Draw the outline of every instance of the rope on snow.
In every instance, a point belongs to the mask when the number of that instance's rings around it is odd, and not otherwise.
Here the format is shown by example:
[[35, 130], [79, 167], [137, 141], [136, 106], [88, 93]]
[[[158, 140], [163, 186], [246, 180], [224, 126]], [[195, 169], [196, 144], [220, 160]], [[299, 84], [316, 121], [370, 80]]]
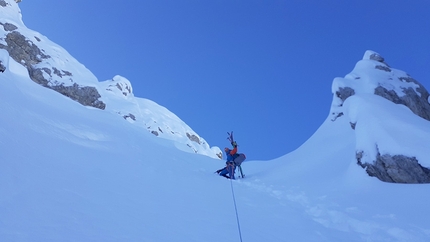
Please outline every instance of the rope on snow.
[[240, 225], [238, 213], [237, 208], [235, 196], [233, 187], [233, 183], [231, 179], [230, 180], [231, 188], [233, 200], [234, 201], [234, 205], [236, 216], [237, 223], [238, 229], [240, 240], [242, 242], [242, 238]]

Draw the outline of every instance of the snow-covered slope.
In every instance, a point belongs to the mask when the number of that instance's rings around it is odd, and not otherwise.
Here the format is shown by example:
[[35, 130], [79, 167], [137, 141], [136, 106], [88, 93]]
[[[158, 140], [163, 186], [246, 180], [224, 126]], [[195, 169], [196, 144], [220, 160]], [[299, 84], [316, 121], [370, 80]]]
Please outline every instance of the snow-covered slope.
[[[234, 181], [223, 179], [212, 172], [224, 165], [222, 160], [181, 151], [178, 146], [187, 147], [175, 138], [160, 139], [146, 130], [165, 119], [168, 126], [158, 126], [164, 133], [175, 132], [178, 118], [151, 101], [133, 97], [131, 86], [125, 78], [118, 76], [109, 81], [96, 84], [98, 90], [107, 90], [100, 98], [106, 104], [106, 110], [84, 106], [59, 93], [35, 83], [29, 76], [28, 67], [10, 58], [5, 50], [0, 50], [0, 60], [7, 68], [0, 78], [0, 241], [241, 241], [336, 241], [430, 241], [430, 227], [426, 218], [430, 215], [428, 184], [399, 184], [385, 183], [369, 176], [357, 163], [357, 150], [372, 150], [377, 142], [380, 152], [416, 156], [424, 167], [428, 165], [429, 122], [415, 114], [403, 104], [396, 104], [369, 92], [359, 92], [360, 87], [354, 88], [354, 93], [338, 103], [338, 89], [334, 89], [334, 105], [326, 120], [315, 133], [298, 149], [275, 160], [267, 161], [247, 160], [242, 164], [247, 178]], [[370, 73], [366, 81], [386, 80], [372, 74], [374, 67], [370, 68], [354, 69], [353, 73]], [[351, 83], [341, 86], [336, 78], [333, 86], [352, 87]], [[11, 0], [12, 10], [19, 10]], [[9, 1], [0, 0], [0, 10], [4, 3]]]
[[[332, 122], [330, 115], [312, 137], [297, 150], [274, 161], [246, 161], [243, 166], [247, 178], [231, 182], [212, 173], [223, 165], [223, 161], [178, 150], [173, 141], [158, 138], [137, 126], [124, 121], [122, 117], [98, 109], [88, 108], [31, 81], [25, 68], [11, 59], [8, 70], [0, 74], [0, 148], [0, 241], [239, 241], [238, 222], [243, 241], [429, 241], [430, 230], [426, 217], [430, 215], [428, 185], [405, 185], [384, 183], [367, 175], [355, 161], [356, 140], [346, 115]], [[398, 114], [409, 117], [410, 128], [414, 133], [428, 128], [428, 124], [405, 111]], [[392, 109], [392, 104], [383, 100], [376, 106], [372, 105], [356, 114], [362, 115]], [[386, 130], [396, 132], [395, 125], [398, 121], [390, 119], [383, 122], [390, 124]], [[239, 221], [237, 221], [232, 192], [234, 193]], [[428, 142], [428, 138], [422, 136], [420, 140]]]
[[131, 83], [124, 77], [116, 76], [110, 80], [99, 82], [92, 72], [70, 55], [65, 49], [49, 40], [48, 38], [37, 32], [29, 29], [23, 23], [20, 10], [17, 3], [12, 0], [0, 0], [0, 49], [8, 52], [1, 52], [0, 60], [6, 65], [9, 60], [8, 56], [26, 67], [30, 77], [34, 82], [58, 92], [86, 106], [90, 106], [105, 110], [112, 113], [118, 114], [127, 120], [157, 136], [175, 141], [179, 149], [212, 157], [219, 157], [222, 151], [217, 147], [210, 147], [208, 143], [178, 117], [167, 109], [147, 99], [134, 97]]
[[197, 134], [185, 123], [181, 119], [164, 107], [150, 100], [143, 98], [138, 98], [133, 95], [131, 83], [125, 78], [120, 76], [115, 76], [114, 79], [99, 83], [103, 90], [101, 99], [106, 105], [106, 110], [112, 113], [118, 114], [126, 120], [133, 124], [146, 130], [156, 136], [175, 141], [178, 149], [185, 151], [204, 155], [215, 158], [222, 158], [221, 151], [218, 147], [210, 147], [208, 143], [201, 137]]

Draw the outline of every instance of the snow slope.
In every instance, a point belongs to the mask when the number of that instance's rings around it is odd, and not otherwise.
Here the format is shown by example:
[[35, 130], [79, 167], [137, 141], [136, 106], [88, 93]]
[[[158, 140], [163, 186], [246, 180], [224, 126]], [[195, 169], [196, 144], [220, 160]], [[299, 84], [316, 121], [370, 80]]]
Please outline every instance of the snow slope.
[[[428, 195], [428, 185], [404, 185], [383, 183], [367, 175], [354, 159], [356, 141], [346, 115], [333, 122], [328, 118], [308, 141], [295, 151], [273, 161], [256, 161], [251, 158], [243, 164], [247, 178], [231, 182], [212, 173], [223, 165], [223, 161], [178, 150], [174, 141], [160, 139], [117, 115], [97, 109], [85, 107], [51, 90], [41, 87], [30, 80], [25, 69], [11, 59], [8, 68], [0, 77], [0, 150], [0, 241], [240, 241], [232, 194], [235, 195], [242, 241], [428, 241], [430, 237]], [[377, 105], [367, 105], [362, 98], [351, 98], [349, 105], [359, 105], [363, 110], [350, 114], [358, 118], [383, 111], [394, 116], [383, 121], [386, 133], [401, 135], [396, 127], [399, 122], [409, 122], [408, 129], [414, 133], [427, 132], [429, 125], [402, 108], [394, 108], [393, 104], [381, 99], [376, 100]], [[418, 136], [422, 143], [428, 142], [429, 136]]]
[[[101, 96], [108, 105], [106, 111], [83, 106], [60, 94], [36, 84], [29, 78], [27, 69], [9, 58], [6, 51], [0, 49], [0, 60], [8, 67], [0, 76], [0, 241], [209, 241], [381, 241], [430, 241], [430, 229], [426, 218], [430, 215], [428, 185], [389, 184], [370, 177], [356, 164], [355, 151], [378, 145], [379, 149], [391, 154], [401, 153], [417, 156], [424, 165], [429, 165], [427, 146], [429, 142], [430, 124], [401, 105], [397, 105], [369, 93], [374, 83], [387, 77], [372, 74], [362, 61], [344, 79], [335, 79], [335, 85], [356, 77], [358, 72], [367, 83], [356, 90], [363, 90], [348, 98], [342, 105], [343, 115], [333, 122], [331, 113], [314, 135], [295, 151], [272, 161], [258, 161], [248, 157], [243, 166], [247, 178], [231, 181], [215, 175], [214, 171], [224, 165], [224, 161], [210, 157], [209, 148], [206, 156], [189, 153], [197, 147], [187, 146], [185, 134], [192, 129], [182, 124], [179, 117], [149, 100], [133, 97], [130, 82], [119, 75], [105, 82], [97, 82], [96, 78], [58, 45], [49, 54], [56, 57], [60, 66], [65, 63], [88, 78], [86, 83], [107, 91]], [[3, 12], [0, 21], [17, 19], [14, 24], [24, 29], [18, 6], [9, 0], [12, 11]], [[175, 138], [159, 139], [148, 131], [157, 131], [162, 126], [159, 136], [185, 129]], [[35, 32], [30, 32], [44, 43], [50, 40]], [[354, 131], [349, 123], [361, 121]], [[138, 123], [131, 117], [130, 112], [138, 117]], [[48, 49], [54, 46], [50, 44], [41, 47]]]

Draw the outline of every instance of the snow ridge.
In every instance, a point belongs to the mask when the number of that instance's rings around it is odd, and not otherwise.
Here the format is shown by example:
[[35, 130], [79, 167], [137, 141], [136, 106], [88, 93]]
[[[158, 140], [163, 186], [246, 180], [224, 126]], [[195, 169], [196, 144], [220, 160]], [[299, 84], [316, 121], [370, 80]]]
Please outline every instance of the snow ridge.
[[131, 123], [148, 131], [154, 135], [177, 143], [178, 148], [185, 151], [204, 155], [219, 159], [222, 153], [218, 147], [212, 147], [201, 137], [179, 118], [167, 109], [151, 101], [134, 96], [131, 82], [125, 78], [118, 75], [107, 81], [99, 82], [92, 72], [70, 55], [67, 51], [38, 32], [28, 29], [22, 21], [21, 11], [15, 1], [2, 0], [0, 6], [0, 25], [4, 25], [0, 30], [0, 59], [4, 65], [8, 65], [9, 57], [26, 67], [28, 71], [21, 71], [21, 75], [28, 75], [33, 81], [58, 92], [86, 106], [92, 106], [119, 115]]

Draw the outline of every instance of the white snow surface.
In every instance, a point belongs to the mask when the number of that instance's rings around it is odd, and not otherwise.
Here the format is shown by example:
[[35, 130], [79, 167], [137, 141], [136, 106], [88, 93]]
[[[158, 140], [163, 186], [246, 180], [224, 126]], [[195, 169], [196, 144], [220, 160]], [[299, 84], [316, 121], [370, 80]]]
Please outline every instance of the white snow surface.
[[[253, 160], [251, 156], [243, 164], [246, 178], [231, 181], [215, 175], [214, 171], [224, 165], [223, 161], [178, 150], [174, 141], [160, 138], [112, 113], [83, 106], [53, 91], [38, 85], [30, 80], [24, 67], [10, 59], [8, 69], [0, 75], [0, 148], [0, 241], [240, 241], [232, 193], [235, 195], [242, 241], [429, 241], [430, 229], [427, 218], [430, 213], [428, 185], [408, 185], [384, 183], [368, 176], [355, 162], [355, 146], [377, 141], [381, 149], [396, 150], [391, 146], [425, 159], [429, 156], [424, 148], [429, 141], [429, 122], [417, 117], [402, 106], [393, 104], [379, 97], [351, 96], [345, 104], [351, 112], [333, 122], [329, 117], [308, 141], [295, 151], [275, 160], [267, 161]], [[369, 121], [352, 131], [349, 119]], [[394, 143], [399, 137], [403, 144]]]
[[[8, 63], [6, 71], [0, 75], [0, 241], [222, 241], [262, 242], [267, 241], [430, 241], [430, 226], [427, 219], [430, 214], [428, 184], [412, 185], [384, 183], [368, 176], [364, 170], [356, 164], [355, 151], [362, 149], [369, 149], [377, 144], [380, 152], [415, 156], [423, 166], [429, 166], [430, 123], [416, 116], [404, 106], [394, 104], [367, 91], [378, 81], [384, 81], [382, 74], [364, 66], [376, 64], [364, 58], [346, 78], [335, 78], [333, 85], [354, 85], [361, 90], [345, 101], [341, 108], [334, 105], [326, 120], [314, 134], [298, 149], [275, 160], [265, 161], [253, 160], [251, 156], [242, 164], [246, 178], [231, 181], [216, 175], [214, 171], [223, 166], [225, 161], [184, 151], [186, 144], [174, 139], [160, 139], [132, 120], [124, 121], [125, 110], [141, 110], [149, 123], [159, 115], [166, 117], [164, 127], [176, 126], [179, 118], [149, 100], [133, 97], [131, 88], [127, 95], [115, 89], [112, 94], [103, 96], [111, 106], [105, 110], [85, 107], [64, 96], [31, 81], [25, 68], [8, 57], [6, 51], [0, 51], [0, 59]], [[129, 83], [125, 78], [118, 76], [111, 81], [93, 84], [107, 89], [109, 83], [121, 86], [124, 91]], [[335, 108], [346, 114], [333, 121], [331, 113]], [[361, 76], [361, 85], [352, 82], [351, 76]], [[356, 130], [351, 129], [350, 122], [357, 122]], [[235, 202], [237, 206], [238, 221], [236, 215]]]

